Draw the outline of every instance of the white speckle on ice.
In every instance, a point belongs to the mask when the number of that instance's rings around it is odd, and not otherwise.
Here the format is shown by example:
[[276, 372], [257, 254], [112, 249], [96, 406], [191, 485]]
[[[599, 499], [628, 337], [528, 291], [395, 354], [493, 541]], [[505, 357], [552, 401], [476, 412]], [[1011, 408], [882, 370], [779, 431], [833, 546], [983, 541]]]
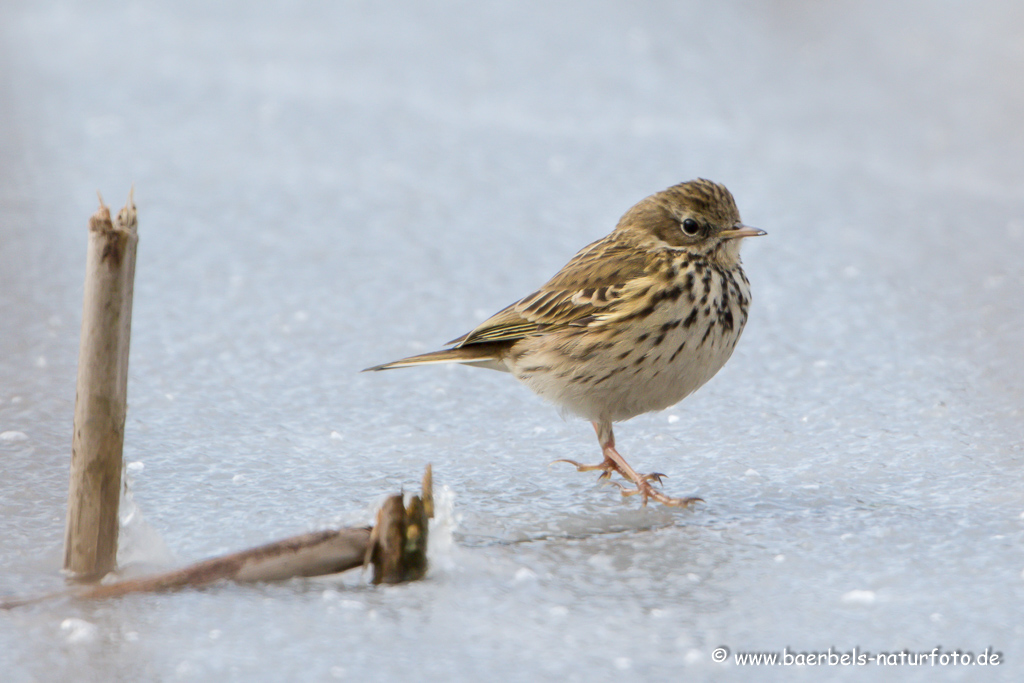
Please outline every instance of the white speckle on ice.
[[210, 640], [218, 640], [222, 635], [222, 631], [219, 629], [213, 629], [209, 631], [208, 636]]
[[47, 359], [43, 356], [38, 356], [35, 361], [36, 367], [41, 368], [45, 368], [48, 364]]
[[668, 614], [668, 610], [661, 608], [651, 608], [650, 613], [651, 617], [659, 619], [666, 617]]
[[144, 463], [140, 461], [134, 461], [126, 464], [126, 469], [127, 471], [135, 473], [143, 471], [145, 467]]
[[777, 554], [773, 558], [776, 563], [781, 563], [785, 561], [787, 557], [783, 554]]
[[667, 421], [670, 425], [671, 424], [677, 423], [680, 419], [679, 415], [673, 414], [669, 414], [667, 417]]
[[694, 665], [700, 663], [704, 658], [703, 652], [695, 648], [689, 648], [684, 655], [684, 662], [688, 665]]
[[930, 616], [930, 620], [934, 623], [938, 623], [942, 621], [943, 621], [943, 615], [937, 612], [936, 613], [932, 613]]
[[15, 442], [28, 440], [27, 435], [23, 432], [10, 430], [12, 431], [8, 431], [0, 432], [0, 441]]
[[852, 590], [842, 595], [841, 600], [843, 603], [850, 604], [854, 604], [869, 605], [874, 603], [876, 599], [874, 591], [866, 590]]
[[330, 438], [333, 440], [342, 441], [343, 439], [342, 435], [337, 431], [332, 431], [330, 434]]
[[237, 474], [232, 477], [232, 483], [241, 483], [246, 481], [247, 479], [246, 475], [242, 474]]
[[12, 404], [20, 404], [23, 400], [24, 399], [20, 396], [14, 396], [10, 399]]
[[296, 321], [301, 322], [306, 322], [309, 318], [309, 314], [305, 311], [301, 310], [295, 312], [293, 317]]
[[549, 610], [549, 615], [560, 618], [568, 615], [569, 611], [567, 607], [563, 605], [552, 606]]
[[702, 580], [699, 575], [691, 572], [686, 574], [687, 580], [693, 583], [698, 583]]
[[128, 631], [123, 634], [122, 638], [126, 642], [136, 642], [139, 640], [139, 636], [138, 632], [134, 631]]
[[844, 277], [851, 278], [855, 278], [860, 274], [860, 270], [856, 266], [850, 265], [843, 268], [843, 273]]
[[630, 669], [632, 666], [632, 660], [628, 657], [618, 657], [613, 660], [613, 663], [616, 669], [624, 671]]
[[745, 476], [752, 477], [759, 477], [760, 475], [757, 471], [751, 468], [744, 473]]
[[61, 622], [60, 628], [65, 634], [65, 638], [68, 643], [83, 643], [95, 640], [98, 628], [93, 624], [78, 618], [67, 618]]
[[533, 581], [537, 579], [537, 574], [532, 570], [526, 567], [521, 567], [516, 572], [514, 576], [514, 582], [519, 583], [529, 581]]

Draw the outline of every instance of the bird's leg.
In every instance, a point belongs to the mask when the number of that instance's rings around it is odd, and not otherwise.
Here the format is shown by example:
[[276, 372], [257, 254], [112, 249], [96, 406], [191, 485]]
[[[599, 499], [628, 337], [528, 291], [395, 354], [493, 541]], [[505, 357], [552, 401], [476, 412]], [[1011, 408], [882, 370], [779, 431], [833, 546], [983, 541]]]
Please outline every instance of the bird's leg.
[[[618, 465], [615, 461], [608, 457], [607, 451], [604, 451], [604, 459], [596, 465], [585, 465], [576, 461], [565, 458], [560, 458], [551, 463], [567, 463], [570, 465], [574, 465], [578, 472], [592, 472], [595, 470], [601, 470], [601, 476], [597, 477], [598, 482], [602, 479], [611, 479], [611, 472], [618, 472], [624, 477], [628, 478], [627, 474]], [[601, 435], [602, 424], [607, 424], [608, 431], [608, 435], [611, 440], [611, 446], [613, 451], [615, 446], [615, 438], [611, 431], [611, 423], [604, 423], [592, 422], [594, 429], [597, 433], [597, 438], [601, 441], [603, 450], [604, 439]], [[655, 478], [665, 475], [657, 474]], [[618, 456], [618, 459], [622, 460], [623, 456]]]
[[552, 464], [559, 462], [567, 463], [576, 467], [578, 472], [585, 472], [599, 470], [602, 472], [599, 477], [599, 480], [610, 478], [612, 473], [619, 471], [614, 462], [606, 458], [601, 463], [592, 465], [586, 465], [575, 460], [562, 458], [552, 461]]
[[[628, 474], [620, 468], [619, 464], [606, 453], [604, 459], [601, 463], [593, 465], [585, 465], [577, 461], [569, 459], [559, 459], [552, 461], [552, 464], [556, 462], [563, 462], [574, 465], [579, 472], [585, 472], [598, 470], [603, 471], [598, 480], [610, 478], [612, 473], [616, 472], [625, 478], [629, 478]], [[661, 478], [667, 475], [659, 473], [644, 475], [645, 479], [661, 483]], [[601, 435], [601, 424], [597, 422], [591, 422], [603, 445], [605, 442]], [[611, 433], [611, 427], [609, 423], [608, 430], [611, 439], [610, 443], [613, 450], [614, 448], [614, 437]], [[619, 458], [624, 464], [624, 460], [619, 454]]]
[[636, 490], [629, 490], [619, 484], [624, 496], [640, 494], [645, 507], [649, 497], [667, 506], [686, 507], [703, 499], [697, 498], [672, 498], [654, 489], [650, 482], [655, 480], [659, 483], [664, 475], [657, 473], [641, 475], [636, 472], [616, 449], [611, 422], [594, 422], [594, 426], [605, 458], [601, 465], [594, 467], [599, 469], [608, 464], [608, 468], [602, 476], [610, 476], [610, 470], [613, 469], [636, 486]]

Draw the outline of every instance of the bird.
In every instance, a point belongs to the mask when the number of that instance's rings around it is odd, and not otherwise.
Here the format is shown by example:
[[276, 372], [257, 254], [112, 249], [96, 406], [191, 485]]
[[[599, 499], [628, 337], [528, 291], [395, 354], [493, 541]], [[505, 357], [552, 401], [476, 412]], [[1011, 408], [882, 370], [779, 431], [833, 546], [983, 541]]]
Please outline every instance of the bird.
[[730, 358], [747, 321], [751, 298], [750, 284], [741, 266], [739, 251], [742, 239], [767, 233], [742, 223], [733, 195], [721, 184], [700, 178], [671, 186], [639, 201], [623, 215], [611, 233], [583, 248], [541, 288], [501, 310], [441, 349], [370, 367], [365, 372], [443, 363], [454, 363], [507, 371], [537, 394], [564, 410], [592, 422], [604, 459], [594, 466], [559, 458], [582, 472], [600, 471], [599, 480], [609, 480], [615, 472], [631, 485], [616, 483], [624, 496], [639, 495], [645, 507], [649, 498], [667, 506], [686, 507], [703, 499], [669, 497], [661, 489], [663, 473], [638, 474], [617, 449], [612, 424], [676, 404], [710, 380]]

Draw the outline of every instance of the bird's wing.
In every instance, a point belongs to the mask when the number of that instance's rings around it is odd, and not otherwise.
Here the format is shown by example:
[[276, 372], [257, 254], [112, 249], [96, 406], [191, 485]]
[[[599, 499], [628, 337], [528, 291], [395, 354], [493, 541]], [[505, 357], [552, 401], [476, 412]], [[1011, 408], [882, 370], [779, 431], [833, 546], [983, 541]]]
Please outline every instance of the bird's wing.
[[643, 252], [632, 245], [606, 238], [586, 247], [575, 256], [546, 284], [539, 290], [500, 311], [463, 336], [449, 342], [459, 347], [477, 343], [503, 341], [514, 341], [539, 332], [571, 326], [587, 326], [599, 322], [602, 313], [609, 312], [629, 293], [632, 284], [644, 277], [648, 260]]

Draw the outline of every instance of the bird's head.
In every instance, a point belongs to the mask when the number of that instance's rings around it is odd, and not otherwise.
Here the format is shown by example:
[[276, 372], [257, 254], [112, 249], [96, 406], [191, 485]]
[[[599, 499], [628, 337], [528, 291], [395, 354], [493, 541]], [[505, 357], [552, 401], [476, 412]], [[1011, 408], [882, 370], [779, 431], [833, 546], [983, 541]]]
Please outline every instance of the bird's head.
[[642, 246], [666, 248], [685, 251], [710, 259], [723, 267], [734, 267], [739, 261], [739, 244], [742, 238], [763, 235], [764, 231], [746, 226], [742, 222], [733, 196], [724, 186], [705, 179], [698, 179], [675, 185], [642, 200], [630, 209], [620, 220], [616, 230], [625, 231]]

